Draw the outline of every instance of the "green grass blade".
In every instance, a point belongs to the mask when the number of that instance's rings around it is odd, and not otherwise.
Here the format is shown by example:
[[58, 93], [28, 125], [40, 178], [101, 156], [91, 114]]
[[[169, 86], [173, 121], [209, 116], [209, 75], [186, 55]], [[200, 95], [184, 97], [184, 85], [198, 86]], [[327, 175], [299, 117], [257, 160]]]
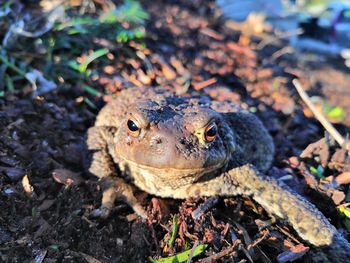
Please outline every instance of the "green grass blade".
[[[188, 259], [191, 253], [191, 249], [190, 249], [183, 252], [182, 252], [170, 257], [153, 260], [151, 261], [154, 263], [177, 263], [186, 262]], [[207, 244], [201, 244], [196, 247], [193, 253], [193, 257], [197, 256], [204, 252], [205, 250], [208, 246]]]
[[85, 91], [94, 96], [101, 96], [102, 94], [101, 92], [97, 90], [90, 86], [86, 85], [84, 85], [84, 91]]
[[109, 52], [109, 50], [105, 48], [103, 48], [92, 52], [92, 53], [87, 56], [81, 64], [79, 68], [79, 70], [81, 73], [85, 73], [87, 68], [90, 63], [96, 59], [105, 55]]
[[14, 87], [13, 81], [9, 75], [7, 73], [5, 76], [5, 80], [7, 89], [10, 93], [14, 93], [15, 92]]
[[2, 55], [0, 55], [0, 62], [3, 62], [5, 64], [11, 69], [15, 72], [24, 77], [25, 77], [26, 73], [22, 70], [12, 63], [5, 57]]
[[84, 97], [84, 102], [91, 108], [95, 110], [97, 109], [97, 108], [93, 102], [89, 99], [86, 97]]
[[168, 242], [169, 245], [173, 245], [175, 241], [177, 235], [178, 229], [178, 227], [176, 215], [174, 215], [173, 218], [173, 225], [172, 234], [170, 240]]
[[70, 60], [69, 62], [68, 60], [68, 66], [73, 69], [77, 71], [81, 70], [80, 69], [80, 64], [79, 64], [75, 61], [74, 60]]
[[81, 18], [74, 18], [70, 20], [67, 22], [58, 24], [55, 28], [56, 31], [60, 31], [66, 28], [71, 27], [77, 27], [78, 29], [82, 27], [84, 25], [96, 25], [100, 22], [99, 21], [93, 18], [89, 17], [83, 17]]

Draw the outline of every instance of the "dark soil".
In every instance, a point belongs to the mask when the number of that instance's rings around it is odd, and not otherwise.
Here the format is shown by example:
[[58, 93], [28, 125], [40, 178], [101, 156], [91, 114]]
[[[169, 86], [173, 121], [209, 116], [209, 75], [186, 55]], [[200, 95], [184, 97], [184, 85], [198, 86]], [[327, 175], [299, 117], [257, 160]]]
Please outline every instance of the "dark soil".
[[[346, 202], [345, 196], [334, 201], [334, 195], [347, 192], [347, 186], [342, 186], [339, 190], [319, 192], [319, 178], [310, 172], [310, 166], [317, 167], [321, 164], [320, 153], [311, 150], [311, 158], [299, 159], [300, 153], [310, 144], [324, 137], [324, 129], [306, 110], [291, 82], [294, 77], [300, 78], [307, 91], [344, 108], [347, 118], [338, 122], [337, 127], [342, 134], [349, 133], [350, 107], [349, 75], [326, 62], [323, 67], [308, 63], [304, 56], [301, 64], [298, 54], [281, 56], [277, 59], [271, 59], [272, 54], [282, 48], [284, 44], [264, 47], [260, 50], [255, 50], [259, 37], [252, 37], [249, 44], [242, 44], [242, 34], [229, 28], [213, 1], [143, 1], [143, 6], [151, 14], [146, 26], [146, 48], [132, 41], [126, 49], [115, 49], [115, 57], [110, 61], [113, 71], [99, 68], [100, 76], [91, 83], [97, 89], [109, 95], [99, 96], [86, 95], [81, 87], [63, 87], [37, 98], [32, 99], [26, 91], [0, 98], [0, 262], [146, 262], [149, 257], [155, 258], [164, 257], [192, 248], [196, 242], [210, 244], [200, 258], [212, 258], [215, 253], [221, 253], [221, 257], [215, 259], [221, 262], [276, 262], [277, 255], [295, 249], [299, 262], [307, 262], [310, 258], [309, 253], [302, 257], [308, 246], [282, 221], [272, 222], [270, 216], [257, 204], [247, 197], [221, 198], [195, 221], [190, 214], [203, 203], [204, 199], [180, 201], [158, 199], [141, 192], [137, 196], [149, 213], [149, 218], [146, 222], [136, 217], [128, 206], [119, 201], [111, 216], [105, 220], [91, 218], [91, 212], [100, 206], [101, 194], [97, 179], [87, 174], [87, 153], [85, 147], [85, 133], [93, 123], [98, 110], [89, 107], [80, 100], [81, 96], [88, 96], [99, 108], [121, 89], [130, 85], [161, 85], [181, 93], [196, 89], [218, 100], [232, 100], [257, 113], [273, 136], [276, 144], [276, 158], [269, 174], [277, 178], [288, 178], [285, 182], [314, 203], [339, 229], [343, 229], [344, 217], [337, 211], [335, 202], [342, 203]], [[324, 176], [336, 176], [347, 169], [348, 157], [346, 151], [341, 159], [332, 155], [341, 149], [335, 145], [327, 148], [328, 154], [324, 164]], [[57, 182], [52, 175], [54, 169], [63, 169], [59, 175], [84, 179], [81, 184], [73, 183], [69, 185]], [[173, 244], [168, 244], [173, 228], [172, 215], [176, 215], [179, 232]], [[27, 174], [34, 193], [26, 193], [22, 187], [23, 178]], [[330, 164], [331, 157], [341, 165], [335, 167]]]

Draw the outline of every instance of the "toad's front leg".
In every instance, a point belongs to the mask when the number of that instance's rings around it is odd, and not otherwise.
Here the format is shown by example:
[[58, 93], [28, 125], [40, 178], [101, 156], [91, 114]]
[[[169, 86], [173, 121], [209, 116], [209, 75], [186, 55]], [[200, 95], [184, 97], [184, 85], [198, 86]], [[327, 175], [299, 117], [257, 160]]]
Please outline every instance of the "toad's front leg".
[[93, 174], [101, 179], [100, 182], [103, 193], [101, 207], [94, 212], [95, 216], [107, 218], [114, 206], [115, 199], [121, 199], [130, 205], [137, 214], [142, 217], [146, 218], [146, 213], [133, 194], [132, 186], [126, 183], [123, 179], [116, 176], [117, 173], [114, 164], [110, 150], [112, 147], [106, 142], [113, 142], [113, 138], [116, 128], [104, 126], [96, 126], [88, 129], [88, 138], [87, 142], [89, 150], [93, 151], [92, 159], [89, 171]]
[[103, 193], [102, 198], [101, 207], [95, 211], [95, 216], [105, 218], [109, 215], [111, 210], [113, 209], [115, 200], [117, 199], [121, 200], [125, 202], [134, 210], [136, 214], [145, 219], [147, 216], [145, 211], [141, 205], [135, 197], [133, 193], [133, 187], [127, 183], [121, 178], [114, 176], [109, 176], [101, 179], [101, 185]]
[[177, 191], [178, 195], [173, 196], [181, 199], [180, 195], [188, 197], [207, 196], [213, 196], [217, 195], [226, 196], [231, 196], [243, 194], [251, 196], [269, 212], [289, 222], [302, 239], [317, 247], [323, 247], [323, 256], [327, 258], [317, 262], [349, 262], [350, 254], [350, 245], [327, 219], [315, 206], [299, 195], [292, 192], [289, 188], [266, 176], [262, 175], [251, 165], [243, 165], [245, 166], [233, 169], [219, 176], [207, 181], [194, 183], [181, 191]]
[[327, 245], [331, 244], [333, 237], [337, 231], [324, 216], [315, 206], [299, 195], [293, 192], [288, 188], [277, 181], [267, 176], [262, 175], [250, 165], [246, 165], [241, 167], [233, 169], [228, 172], [229, 177], [239, 185], [243, 194], [249, 195], [261, 205], [269, 212], [279, 217], [288, 221], [303, 239], [308, 241], [312, 244], [318, 246]]
[[[320, 247], [327, 246], [326, 251], [327, 260], [322, 262], [349, 262], [350, 254], [350, 245], [327, 219], [315, 206], [299, 195], [277, 181], [269, 177], [260, 174], [250, 165], [246, 165], [241, 167], [230, 170], [227, 175], [231, 180], [239, 185], [243, 194], [250, 195], [269, 212], [276, 215], [281, 218], [287, 220], [296, 231], [300, 237], [315, 246]], [[221, 193], [229, 196], [229, 192], [225, 193]]]

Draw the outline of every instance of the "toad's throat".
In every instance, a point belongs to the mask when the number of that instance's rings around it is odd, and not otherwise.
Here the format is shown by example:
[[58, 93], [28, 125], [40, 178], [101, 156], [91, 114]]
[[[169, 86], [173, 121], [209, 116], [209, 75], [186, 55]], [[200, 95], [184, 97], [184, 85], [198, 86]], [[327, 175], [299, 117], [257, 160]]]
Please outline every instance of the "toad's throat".
[[174, 168], [170, 167], [166, 168], [159, 168], [141, 164], [128, 160], [121, 156], [122, 159], [119, 163], [120, 170], [130, 177], [137, 186], [143, 190], [159, 196], [168, 196], [169, 191], [179, 189], [184, 186], [188, 186], [195, 182], [205, 179], [210, 179], [206, 176], [214, 176], [218, 170], [218, 172], [225, 166], [226, 160], [208, 167], [194, 168]]
[[[176, 173], [180, 172], [184, 174], [184, 175], [188, 174], [192, 174], [203, 171], [209, 172], [224, 166], [228, 162], [229, 156], [226, 156], [222, 158], [218, 159], [211, 158], [210, 162], [206, 164], [205, 163], [199, 164], [198, 162], [194, 168], [193, 161], [184, 159], [182, 163], [185, 164], [180, 167], [176, 167], [176, 164], [172, 165], [170, 160], [167, 165], [158, 166], [155, 161], [154, 164], [148, 162], [146, 163], [141, 160], [139, 162], [133, 158], [124, 155], [122, 151], [117, 151], [118, 158], [125, 162], [131, 164], [129, 165], [137, 166], [143, 169], [150, 170], [154, 170], [156, 174], [161, 174], [165, 172], [167, 177], [171, 176], [172, 173]], [[153, 158], [157, 160], [157, 157]]]
[[194, 168], [181, 168], [167, 167], [163, 167], [161, 168], [137, 163], [134, 161], [129, 160], [121, 156], [124, 162], [125, 162], [133, 166], [136, 166], [140, 168], [140, 169], [149, 170], [149, 171], [153, 170], [156, 174], [161, 176], [164, 173], [167, 178], [172, 175], [170, 174], [177, 173], [182, 173], [184, 177], [187, 177], [186, 174], [192, 175], [195, 174], [200, 173], [204, 171], [205, 173], [214, 171], [215, 170], [221, 168], [219, 167], [223, 167], [226, 162], [226, 160], [223, 161], [214, 165], [206, 167]]

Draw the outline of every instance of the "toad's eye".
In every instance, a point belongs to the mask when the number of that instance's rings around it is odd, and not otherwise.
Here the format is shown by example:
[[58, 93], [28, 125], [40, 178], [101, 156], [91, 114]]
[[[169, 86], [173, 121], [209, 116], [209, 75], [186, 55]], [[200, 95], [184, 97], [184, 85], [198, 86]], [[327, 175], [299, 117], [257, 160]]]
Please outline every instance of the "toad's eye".
[[205, 128], [204, 137], [204, 138], [206, 142], [210, 142], [214, 141], [215, 137], [217, 136], [218, 128], [216, 123], [214, 122], [210, 124]]
[[130, 119], [127, 121], [127, 125], [129, 132], [129, 134], [134, 137], [137, 137], [138, 136], [140, 132], [140, 128], [139, 128], [134, 120]]

